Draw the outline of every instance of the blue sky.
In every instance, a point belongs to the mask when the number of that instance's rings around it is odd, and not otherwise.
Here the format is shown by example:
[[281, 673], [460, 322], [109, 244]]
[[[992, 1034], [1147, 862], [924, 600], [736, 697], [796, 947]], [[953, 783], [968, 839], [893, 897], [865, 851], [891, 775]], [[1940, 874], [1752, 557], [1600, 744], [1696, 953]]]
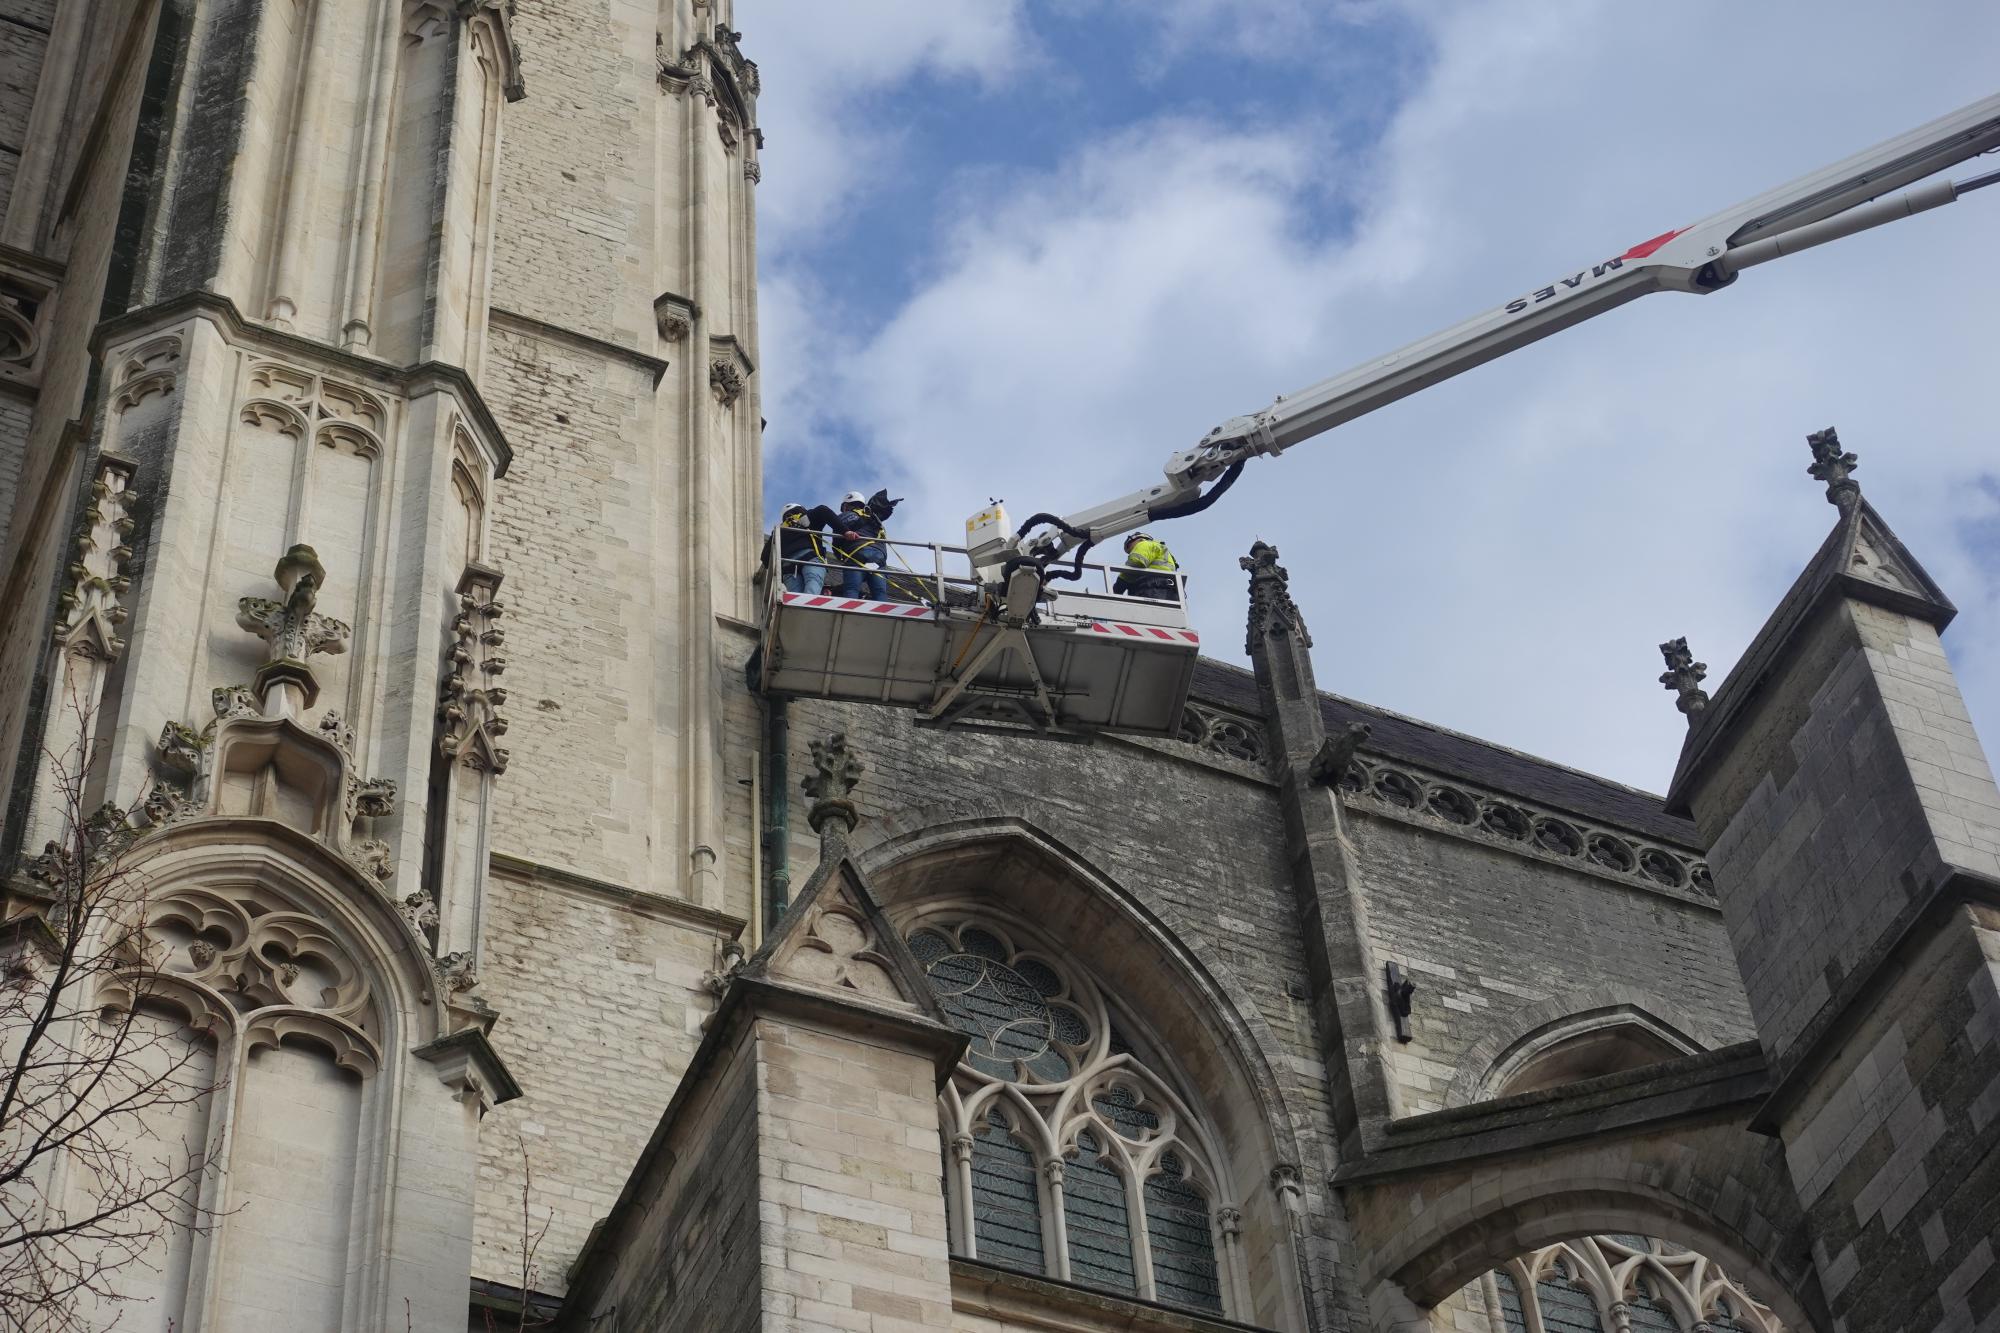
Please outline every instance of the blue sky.
[[[764, 75], [760, 251], [767, 499], [820, 499], [882, 484], [911, 497], [898, 529], [947, 539], [989, 494], [1018, 511], [1076, 509], [1133, 490], [1214, 423], [1502, 301], [1558, 272], [1729, 204], [1992, 92], [2000, 10], [1985, 5], [1687, 4], [1663, 11], [1576, 0], [1346, 4], [1289, 0], [740, 0], [736, 19]], [[2000, 736], [2000, 481], [1989, 383], [1999, 315], [1999, 191], [1760, 270], [1715, 297], [1654, 296], [1253, 467], [1228, 500], [1163, 532], [1192, 573], [1198, 626], [1212, 655], [1240, 661], [1243, 585], [1235, 560], [1258, 537], [1279, 545], [1315, 636], [1321, 686], [1656, 790], [1671, 772], [1681, 720], [1657, 682], [1659, 640], [1686, 633], [1717, 684], [1835, 516], [1806, 474], [1805, 433], [1832, 424], [1861, 456], [1864, 490], [1962, 608], [1947, 641], [1982, 733]]]

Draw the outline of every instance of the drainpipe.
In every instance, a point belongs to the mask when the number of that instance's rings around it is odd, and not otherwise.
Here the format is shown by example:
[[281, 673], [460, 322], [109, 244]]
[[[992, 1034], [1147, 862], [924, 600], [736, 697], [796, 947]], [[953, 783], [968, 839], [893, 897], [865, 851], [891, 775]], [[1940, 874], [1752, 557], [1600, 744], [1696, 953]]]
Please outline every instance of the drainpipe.
[[771, 695], [764, 698], [765, 742], [764, 784], [765, 816], [763, 861], [765, 871], [763, 927], [767, 936], [776, 930], [789, 904], [790, 878], [788, 860], [789, 834], [789, 780], [788, 771], [789, 728], [788, 699], [782, 695]]

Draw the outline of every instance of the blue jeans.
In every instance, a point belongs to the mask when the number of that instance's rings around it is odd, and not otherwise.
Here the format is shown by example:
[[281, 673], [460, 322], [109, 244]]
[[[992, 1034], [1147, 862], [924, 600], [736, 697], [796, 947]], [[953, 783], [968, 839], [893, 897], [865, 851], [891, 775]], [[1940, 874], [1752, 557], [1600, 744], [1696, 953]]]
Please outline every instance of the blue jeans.
[[827, 571], [825, 565], [815, 562], [789, 562], [789, 568], [783, 579], [785, 591], [815, 596], [822, 592]]
[[849, 598], [860, 598], [865, 596], [873, 600], [884, 601], [888, 599], [888, 587], [885, 575], [879, 570], [870, 570], [854, 564], [844, 571], [845, 577], [843, 588], [844, 595]]

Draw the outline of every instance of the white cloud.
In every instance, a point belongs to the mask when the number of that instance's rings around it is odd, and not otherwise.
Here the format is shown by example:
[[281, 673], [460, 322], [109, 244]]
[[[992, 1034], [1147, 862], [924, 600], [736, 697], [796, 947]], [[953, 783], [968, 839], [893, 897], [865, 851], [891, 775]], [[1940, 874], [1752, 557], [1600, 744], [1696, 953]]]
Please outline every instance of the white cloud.
[[[774, 413], [774, 479], [814, 411], [855, 422], [913, 495], [902, 528], [948, 534], [991, 493], [1018, 510], [1079, 508], [1135, 487], [1216, 421], [1518, 294], [1558, 272], [1704, 214], [1986, 94], [2000, 12], [1698, 6], [1634, 27], [1624, 7], [1526, 0], [1437, 10], [1432, 70], [1367, 159], [1341, 158], [1326, 126], [1305, 122], [1266, 132], [1165, 117], [1080, 149], [1059, 171], [955, 195], [936, 274], [875, 334], [856, 341], [796, 283], [766, 289], [766, 371], [788, 414]], [[1680, 720], [1656, 682], [1658, 640], [1686, 632], [1717, 682], [1834, 518], [1805, 474], [1805, 432], [1833, 423], [1862, 457], [1863, 486], [1963, 609], [1948, 641], [1985, 734], [2000, 737], [2000, 576], [1970, 548], [1964, 525], [2000, 513], [1986, 384], [2000, 284], [1984, 253], [2000, 200], [1986, 196], [1748, 274], [1710, 298], [1653, 297], [1257, 465], [1217, 508], [1166, 533], [1194, 574], [1200, 629], [1217, 655], [1237, 655], [1243, 605], [1235, 559], [1257, 535], [1279, 544], [1314, 632], [1322, 686], [1656, 789], [1671, 770]], [[1326, 240], [1318, 221], [1333, 200], [1357, 211], [1353, 233]]]
[[924, 74], [992, 83], [1023, 67], [1033, 56], [1021, 0], [871, 0], [866, 5], [824, 0], [758, 0], [738, 17], [752, 28], [753, 52], [765, 76], [758, 117], [770, 137], [763, 155], [767, 181], [759, 190], [760, 221], [769, 244], [835, 223], [842, 205], [875, 174], [893, 170], [900, 137], [896, 126], [871, 111], [871, 99], [880, 92]]

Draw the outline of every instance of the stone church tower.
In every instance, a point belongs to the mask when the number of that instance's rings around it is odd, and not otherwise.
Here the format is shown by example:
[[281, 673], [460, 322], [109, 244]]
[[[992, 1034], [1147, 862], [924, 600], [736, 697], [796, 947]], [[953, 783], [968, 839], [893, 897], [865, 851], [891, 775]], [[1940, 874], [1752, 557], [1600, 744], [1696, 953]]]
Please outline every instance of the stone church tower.
[[[1723, 1333], [1989, 1327], [1999, 1315], [2000, 797], [1938, 644], [1952, 606], [1859, 492], [1831, 431], [1812, 443], [1838, 517], [1826, 543], [1712, 700], [1684, 643], [1667, 658], [1690, 738], [1665, 799], [1323, 692], [1277, 550], [1246, 556], [1248, 671], [1204, 660], [1177, 739], [1059, 743], [920, 730], [888, 708], [758, 696], [745, 684], [764, 609], [755, 249], [759, 75], [722, 0], [0, 0], [0, 959], [13, 979], [47, 977], [68, 865], [116, 864], [144, 889], [86, 940], [110, 959], [75, 1022], [130, 1023], [204, 1089], [125, 1129], [134, 1153], [207, 1144], [215, 1165], [138, 1257], [77, 1298], [84, 1326], [166, 1330], [455, 1330], [528, 1313], [577, 1330], [1409, 1330]], [[59, 1154], [29, 1181], [36, 1218], [77, 1216], [103, 1181]]]

